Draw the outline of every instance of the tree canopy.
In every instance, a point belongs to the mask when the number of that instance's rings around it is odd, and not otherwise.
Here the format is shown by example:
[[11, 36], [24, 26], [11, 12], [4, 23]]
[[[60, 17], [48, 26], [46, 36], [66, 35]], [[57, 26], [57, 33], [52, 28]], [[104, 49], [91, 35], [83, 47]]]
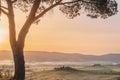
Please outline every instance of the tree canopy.
[[[0, 16], [2, 13], [4, 14], [8, 17], [9, 29], [10, 43], [13, 54], [15, 66], [15, 71], [13, 80], [24, 80], [25, 78], [25, 64], [23, 52], [25, 39], [28, 32], [31, 26], [34, 22], [38, 23], [40, 21], [39, 19], [45, 15], [43, 14], [45, 14], [52, 9], [57, 6], [58, 6], [60, 11], [65, 14], [68, 18], [72, 19], [77, 16], [78, 16], [82, 13], [85, 12], [87, 16], [91, 17], [92, 18], [96, 18], [100, 17], [104, 19], [116, 14], [118, 12], [117, 9], [117, 2], [114, 0], [0, 0]], [[14, 8], [18, 8], [22, 11], [26, 13], [27, 13], [27, 18], [20, 31], [17, 38], [16, 37], [16, 29], [15, 18], [15, 13]]]
[[[117, 2], [114, 0], [11, 0], [15, 8], [18, 8], [24, 12], [30, 12], [31, 8], [36, 1], [38, 5], [39, 6], [35, 5], [37, 9], [36, 13], [37, 11], [36, 15], [35, 13], [36, 17], [36, 20], [40, 19], [38, 18], [37, 17], [40, 17], [40, 14], [46, 13], [47, 11], [56, 6], [59, 5], [59, 10], [63, 12], [68, 18], [73, 18], [81, 14], [82, 13], [86, 12], [86, 15], [92, 18], [96, 18], [100, 17], [102, 18], [106, 18], [110, 16], [114, 15], [118, 12], [117, 9]], [[1, 6], [0, 10], [4, 13], [6, 13], [8, 12], [4, 9], [8, 9], [6, 8], [2, 6]], [[4, 1], [6, 0], [1, 0]]]

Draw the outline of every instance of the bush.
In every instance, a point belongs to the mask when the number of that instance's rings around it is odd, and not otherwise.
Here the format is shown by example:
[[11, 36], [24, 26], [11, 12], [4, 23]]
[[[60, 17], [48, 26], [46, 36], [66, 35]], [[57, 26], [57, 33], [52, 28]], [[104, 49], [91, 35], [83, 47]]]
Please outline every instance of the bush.
[[120, 80], [120, 77], [118, 77], [117, 80]]
[[58, 70], [67, 71], [79, 71], [77, 69], [70, 67], [63, 67], [65, 66], [62, 67], [54, 68], [54, 70]]
[[0, 78], [2, 78], [2, 73], [0, 71]]

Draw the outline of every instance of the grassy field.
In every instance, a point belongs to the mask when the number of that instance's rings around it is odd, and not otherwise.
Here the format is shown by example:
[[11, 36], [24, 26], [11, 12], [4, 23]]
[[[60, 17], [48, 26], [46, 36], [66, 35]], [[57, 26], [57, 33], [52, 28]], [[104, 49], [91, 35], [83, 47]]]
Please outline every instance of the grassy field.
[[89, 67], [85, 67], [78, 70], [70, 69], [65, 69], [67, 68], [63, 69], [51, 70], [47, 70], [39, 72], [35, 71], [34, 73], [34, 71], [30, 74], [26, 76], [27, 78], [27, 80], [120, 80], [120, 72], [113, 69], [117, 68], [116, 69], [119, 67], [114, 67], [106, 66], [108, 67], [101, 66], [103, 67], [93, 67], [87, 66]]
[[[41, 68], [37, 66], [37, 69], [33, 68], [30, 68], [30, 70], [26, 71], [26, 80], [120, 80], [120, 67], [116, 66], [95, 66], [97, 67], [91, 66], [83, 66], [79, 68], [76, 69], [71, 67], [58, 67], [54, 69], [46, 70], [40, 70]], [[0, 80], [7, 80], [6, 78], [2, 77], [0, 77]]]
[[118, 80], [119, 75], [115, 75], [103, 74], [96, 74], [84, 72], [78, 71], [73, 72], [75, 71], [70, 72], [72, 71], [59, 71], [51, 70], [49, 71], [35, 72], [31, 75], [28, 76], [27, 80]]

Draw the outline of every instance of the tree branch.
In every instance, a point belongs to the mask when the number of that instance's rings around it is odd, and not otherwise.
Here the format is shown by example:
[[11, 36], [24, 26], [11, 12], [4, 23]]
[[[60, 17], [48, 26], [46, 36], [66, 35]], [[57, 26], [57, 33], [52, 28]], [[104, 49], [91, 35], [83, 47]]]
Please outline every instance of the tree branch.
[[4, 10], [1, 8], [0, 7], [1, 12], [2, 12], [6, 15], [8, 16], [8, 13]]
[[12, 3], [14, 3], [18, 0], [13, 0]]
[[[7, 10], [9, 9], [5, 7], [0, 5], [0, 8], [1, 12], [2, 12], [6, 15], [8, 16], [8, 12], [4, 11]], [[6, 10], [4, 10], [4, 9], [5, 9]]]
[[35, 17], [34, 20], [35, 21], [41, 17], [47, 12], [58, 5], [59, 5], [62, 0], [60, 0], [54, 4], [46, 9]]
[[3, 6], [0, 6], [2, 8], [7, 10], [9, 9]]
[[24, 41], [27, 34], [31, 25], [34, 21], [35, 20], [33, 20], [37, 11], [37, 10], [39, 7], [41, 0], [35, 0], [34, 2], [31, 10], [27, 20], [26, 21], [19, 33], [17, 43], [18, 41], [18, 45], [20, 43], [21, 44], [21, 48], [24, 48]]
[[11, 0], [6, 0], [7, 1], [8, 11], [8, 15], [9, 27], [9, 31], [10, 39], [10, 43], [13, 51], [16, 47], [16, 36], [15, 23], [14, 16], [14, 12]]
[[69, 2], [65, 2], [58, 4], [61, 5], [70, 4], [75, 3], [80, 1], [86, 3], [93, 3], [95, 1], [88, 2], [90, 1], [80, 0], [77, 0]]

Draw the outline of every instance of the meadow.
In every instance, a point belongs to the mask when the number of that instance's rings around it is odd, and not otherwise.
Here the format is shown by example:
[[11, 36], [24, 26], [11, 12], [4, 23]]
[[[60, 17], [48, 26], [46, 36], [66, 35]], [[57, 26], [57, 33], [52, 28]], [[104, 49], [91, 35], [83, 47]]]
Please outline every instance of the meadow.
[[[35, 65], [33, 66], [26, 66], [26, 80], [120, 80], [120, 66], [112, 65], [101, 65], [103, 66], [99, 65], [97, 66], [91, 65], [83, 66], [83, 65], [75, 67], [76, 66], [69, 67], [71, 66], [67, 67], [69, 66], [52, 66], [54, 65], [47, 67], [46, 67], [38, 65], [37, 66]], [[6, 80], [10, 78], [13, 74], [12, 70], [10, 71], [4, 70], [7, 69], [11, 70], [9, 69], [13, 67], [8, 66], [10, 67], [7, 68], [6, 66], [3, 71], [3, 72], [0, 73], [0, 80]], [[2, 73], [5, 73], [3, 77], [2, 74]], [[4, 72], [5, 71], [7, 72]]]

